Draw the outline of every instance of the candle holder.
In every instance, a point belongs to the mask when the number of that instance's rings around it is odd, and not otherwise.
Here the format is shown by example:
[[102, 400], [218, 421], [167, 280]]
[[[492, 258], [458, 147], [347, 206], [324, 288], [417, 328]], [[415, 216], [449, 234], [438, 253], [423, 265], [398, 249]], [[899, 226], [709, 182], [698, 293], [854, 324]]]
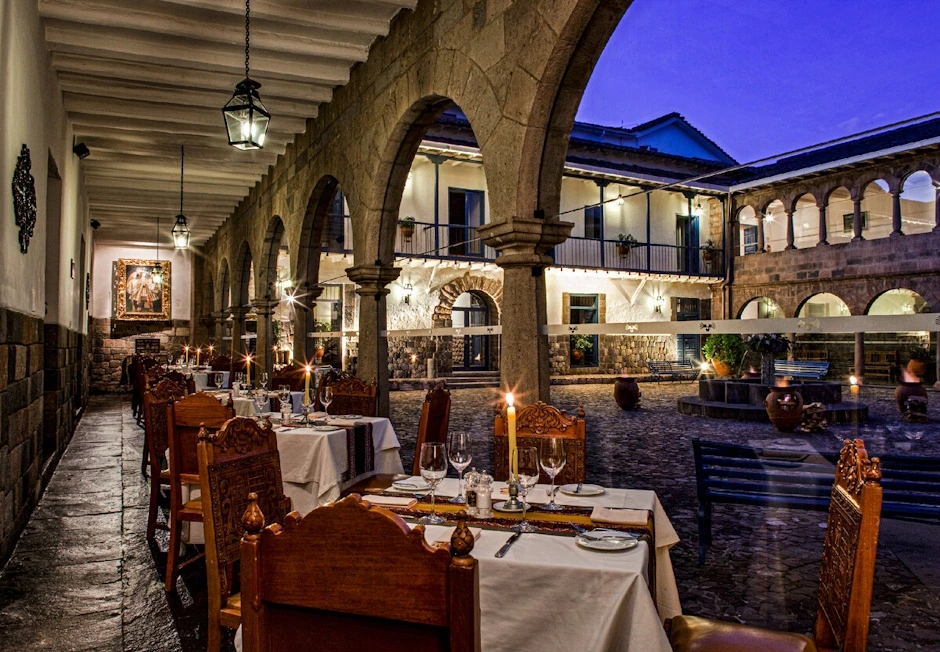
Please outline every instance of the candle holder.
[[522, 511], [522, 503], [518, 500], [519, 488], [519, 484], [518, 480], [513, 479], [508, 482], [508, 488], [509, 498], [503, 503], [503, 511]]
[[311, 406], [308, 404], [303, 404], [301, 407], [303, 417], [303, 421], [304, 425], [309, 425], [309, 414]]

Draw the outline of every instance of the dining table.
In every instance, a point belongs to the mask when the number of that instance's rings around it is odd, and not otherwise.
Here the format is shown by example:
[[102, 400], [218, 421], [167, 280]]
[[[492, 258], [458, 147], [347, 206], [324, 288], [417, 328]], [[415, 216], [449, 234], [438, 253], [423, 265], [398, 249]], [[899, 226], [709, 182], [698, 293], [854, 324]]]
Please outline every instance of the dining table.
[[[521, 535], [502, 558], [495, 556], [513, 534], [508, 529], [488, 526], [489, 521], [471, 518], [467, 523], [471, 530], [480, 529], [471, 555], [478, 560], [481, 643], [483, 652], [506, 652], [530, 649], [589, 650], [599, 652], [669, 652], [671, 648], [662, 622], [682, 613], [669, 550], [680, 540], [654, 491], [604, 487], [600, 495], [582, 496], [556, 492], [556, 502], [573, 511], [595, 514], [625, 512], [648, 515], [652, 536], [640, 536], [635, 546], [625, 550], [607, 551], [585, 548], [579, 543], [575, 533], [549, 528]], [[435, 494], [451, 516], [456, 508], [447, 501], [459, 492], [456, 478], [443, 479]], [[425, 525], [424, 538], [431, 545], [449, 540], [452, 525]], [[548, 502], [548, 485], [538, 485], [529, 492], [528, 502], [535, 507]], [[506, 498], [501, 492], [506, 483], [493, 483], [495, 503]], [[404, 495], [391, 488], [373, 497], [377, 505], [384, 495]], [[421, 484], [420, 478], [401, 477], [408, 484]], [[603, 523], [589, 524], [586, 530], [608, 527]], [[236, 634], [236, 648], [241, 651], [241, 631]], [[556, 523], [569, 517], [553, 514]], [[412, 527], [417, 523], [413, 518], [403, 516]], [[426, 504], [429, 498], [422, 492], [420, 500]]]
[[230, 371], [196, 371], [192, 373], [196, 391], [204, 391], [215, 387], [214, 380], [210, 378], [217, 374], [221, 374], [223, 382], [222, 387], [229, 387]]

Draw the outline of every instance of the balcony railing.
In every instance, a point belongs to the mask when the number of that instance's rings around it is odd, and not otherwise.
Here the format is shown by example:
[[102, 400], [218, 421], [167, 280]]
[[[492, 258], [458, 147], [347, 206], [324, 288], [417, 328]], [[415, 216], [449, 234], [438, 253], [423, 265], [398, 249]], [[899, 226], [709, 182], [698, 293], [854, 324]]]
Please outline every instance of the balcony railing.
[[697, 276], [723, 276], [722, 255], [720, 251], [699, 247], [689, 247], [673, 245], [640, 243], [628, 249], [621, 247], [618, 240], [602, 240], [580, 237], [569, 237], [566, 241], [554, 249], [554, 261], [557, 266], [578, 268], [597, 269]]
[[[622, 250], [618, 240], [602, 240], [580, 237], [571, 237], [553, 250], [555, 266], [711, 277], [719, 277], [723, 275], [722, 252], [701, 247], [684, 247], [673, 245], [640, 243], [628, 250]], [[483, 244], [474, 227], [423, 222], [415, 221], [410, 234], [399, 225], [396, 229], [396, 255], [436, 259], [494, 261], [496, 257], [496, 251]], [[329, 219], [324, 228], [322, 251], [340, 253], [352, 253], [352, 234], [349, 216], [345, 216], [341, 222], [335, 218]]]

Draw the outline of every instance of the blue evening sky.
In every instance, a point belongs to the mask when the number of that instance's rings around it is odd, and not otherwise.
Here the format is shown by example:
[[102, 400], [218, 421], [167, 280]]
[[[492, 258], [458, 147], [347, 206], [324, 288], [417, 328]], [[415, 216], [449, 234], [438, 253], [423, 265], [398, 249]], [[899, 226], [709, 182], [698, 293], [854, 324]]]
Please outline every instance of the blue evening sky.
[[626, 128], [676, 110], [741, 163], [940, 110], [940, 0], [635, 0], [602, 54], [586, 90], [577, 120]]

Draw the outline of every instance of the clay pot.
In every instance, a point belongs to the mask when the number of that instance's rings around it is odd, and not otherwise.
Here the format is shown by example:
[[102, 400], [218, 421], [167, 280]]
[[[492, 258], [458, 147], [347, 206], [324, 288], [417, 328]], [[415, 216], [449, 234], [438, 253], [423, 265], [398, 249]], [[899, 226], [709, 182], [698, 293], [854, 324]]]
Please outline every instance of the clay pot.
[[896, 403], [901, 414], [905, 415], [905, 402], [911, 397], [918, 396], [927, 399], [927, 393], [925, 388], [918, 382], [910, 382], [900, 381], [895, 393]]
[[402, 237], [406, 240], [410, 240], [413, 236], [415, 229], [414, 224], [400, 224], [400, 230]]
[[617, 249], [619, 257], [623, 259], [628, 257], [631, 250], [631, 246], [619, 244], [621, 245], [617, 245]]
[[803, 398], [799, 392], [789, 387], [771, 387], [770, 391], [765, 400], [765, 406], [771, 422], [778, 431], [785, 432], [792, 432], [801, 423], [803, 415]]
[[635, 378], [621, 376], [616, 379], [614, 385], [614, 395], [617, 405], [623, 410], [631, 410], [636, 407], [642, 394], [637, 383]]
[[571, 353], [572, 359], [576, 362], [580, 362], [583, 358], [583, 352], [579, 349], [573, 349]]
[[927, 363], [916, 360], [909, 360], [906, 367], [908, 372], [919, 379], [923, 379], [927, 372]]
[[714, 358], [710, 361], [717, 375], [723, 377], [731, 375], [733, 370], [731, 365], [727, 363]]

